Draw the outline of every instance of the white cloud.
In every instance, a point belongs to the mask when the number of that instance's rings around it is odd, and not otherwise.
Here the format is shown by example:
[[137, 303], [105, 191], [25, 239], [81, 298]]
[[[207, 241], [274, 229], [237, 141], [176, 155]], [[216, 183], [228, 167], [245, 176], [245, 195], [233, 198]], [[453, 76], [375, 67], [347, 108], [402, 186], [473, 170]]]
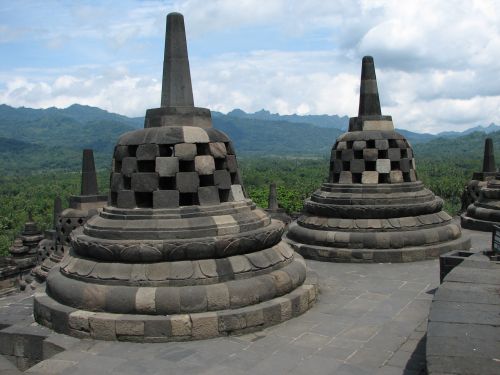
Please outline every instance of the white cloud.
[[[150, 52], [160, 44], [155, 41], [163, 38], [165, 12], [176, 10], [185, 14], [190, 48], [192, 76], [196, 104], [225, 112], [237, 108], [249, 111], [265, 109], [281, 113], [356, 115], [361, 57], [366, 54], [375, 56], [383, 113], [393, 115], [397, 127], [432, 132], [463, 129], [479, 124], [500, 123], [500, 86], [496, 83], [500, 73], [500, 3], [494, 0], [454, 1], [425, 0], [421, 1], [353, 1], [245, 0], [236, 2], [228, 0], [187, 0], [170, 2], [153, 1], [141, 3], [125, 2], [94, 5], [75, 5], [62, 13], [75, 24], [33, 25], [29, 28], [5, 26], [5, 41], [23, 37], [32, 30], [52, 48], [59, 48], [69, 41], [90, 40], [97, 47], [85, 52], [89, 55], [99, 55], [102, 61], [80, 61], [86, 67], [41, 68], [37, 71], [18, 68], [0, 72], [0, 101], [12, 105], [38, 107], [70, 105], [74, 102], [97, 106], [126, 115], [141, 116], [147, 108], [158, 106], [160, 98], [161, 51]], [[247, 40], [243, 37], [236, 52], [225, 46], [226, 39], [234, 32], [247, 38], [266, 41], [261, 30], [270, 28], [281, 35], [281, 40], [292, 40], [293, 47], [276, 45], [266, 50], [245, 49]], [[127, 51], [128, 60], [117, 62], [113, 51]], [[211, 48], [226, 51], [222, 54], [210, 53]], [[158, 61], [148, 60], [153, 54]], [[202, 39], [203, 48], [196, 44]]]

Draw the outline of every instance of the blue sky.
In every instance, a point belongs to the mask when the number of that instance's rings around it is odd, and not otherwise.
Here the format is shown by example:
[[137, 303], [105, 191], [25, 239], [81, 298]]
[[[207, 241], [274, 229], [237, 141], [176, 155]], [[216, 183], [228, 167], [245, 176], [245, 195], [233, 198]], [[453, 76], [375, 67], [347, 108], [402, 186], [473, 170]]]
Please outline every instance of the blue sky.
[[130, 116], [142, 116], [146, 108], [159, 107], [165, 23], [167, 12], [179, 11], [185, 15], [194, 94], [196, 105], [224, 112], [237, 108], [252, 112], [263, 108], [280, 113], [357, 115], [360, 63], [363, 55], [374, 55], [384, 115], [393, 115], [396, 126], [416, 131], [436, 132], [450, 130], [459, 130], [500, 121], [500, 2], [484, 0], [454, 1], [429, 0], [383, 1], [265, 0], [103, 1], [0, 1], [0, 103], [37, 108], [66, 107], [74, 103], [87, 104]]

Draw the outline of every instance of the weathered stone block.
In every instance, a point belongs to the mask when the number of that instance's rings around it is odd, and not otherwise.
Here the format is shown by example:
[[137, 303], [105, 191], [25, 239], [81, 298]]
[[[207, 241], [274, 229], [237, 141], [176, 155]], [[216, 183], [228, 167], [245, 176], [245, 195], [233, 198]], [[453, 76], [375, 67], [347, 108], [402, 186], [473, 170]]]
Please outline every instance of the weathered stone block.
[[174, 148], [174, 156], [178, 157], [179, 160], [194, 160], [194, 159], [197, 154], [197, 149], [195, 144], [187, 143], [183, 143], [179, 144], [176, 144]]
[[159, 156], [159, 146], [156, 144], [150, 143], [146, 143], [148, 144], [143, 144], [138, 146], [136, 154], [137, 160], [155, 160], [156, 157]]
[[231, 178], [229, 172], [225, 170], [216, 170], [214, 173], [214, 182], [216, 186], [220, 189], [230, 189], [231, 187]]
[[365, 171], [365, 161], [362, 159], [355, 159], [350, 161], [350, 169], [351, 173], [361, 173]]
[[339, 183], [344, 184], [348, 184], [352, 183], [352, 176], [351, 172], [347, 171], [343, 171], [340, 173], [339, 182]]
[[240, 330], [246, 328], [246, 319], [244, 314], [237, 314], [231, 311], [228, 312], [218, 313], [219, 332], [224, 333], [224, 332], [229, 333]]
[[145, 324], [143, 320], [139, 319], [127, 319], [121, 318], [116, 321], [116, 335], [135, 336], [144, 336], [144, 330]]
[[412, 169], [412, 171], [411, 169], [409, 173], [410, 175], [410, 180], [413, 182], [417, 181], [417, 178], [416, 173], [414, 169]]
[[240, 201], [245, 200], [245, 198], [241, 185], [231, 185], [230, 197], [230, 201]]
[[92, 337], [96, 339], [107, 340], [116, 340], [116, 323], [115, 316], [111, 314], [104, 313], [100, 313], [89, 318], [90, 332]]
[[386, 150], [389, 148], [389, 144], [388, 140], [384, 139], [380, 140], [375, 140], [375, 148], [379, 150]]
[[123, 178], [121, 174], [119, 173], [112, 173], [111, 175], [110, 190], [116, 192], [124, 189], [123, 182]]
[[362, 183], [365, 184], [374, 184], [378, 183], [378, 181], [379, 173], [375, 171], [364, 171], [362, 174]]
[[75, 330], [88, 332], [90, 331], [89, 318], [95, 314], [96, 313], [81, 310], [77, 310], [69, 314], [68, 321], [68, 325], [70, 328]]
[[410, 160], [407, 158], [402, 158], [400, 161], [400, 168], [402, 172], [409, 172], [410, 170]]
[[134, 157], [125, 157], [122, 162], [122, 164], [121, 173], [129, 177], [134, 173], [137, 172], [137, 159]]
[[120, 190], [122, 191], [118, 191], [117, 198], [117, 207], [122, 208], [135, 208], [136, 206], [135, 195], [133, 191], [129, 190]]
[[404, 182], [403, 175], [401, 171], [390, 171], [389, 179], [391, 183], [400, 183]]
[[199, 175], [195, 172], [180, 172], [176, 174], [176, 186], [180, 193], [194, 193], [198, 191], [199, 185]]
[[229, 308], [230, 304], [229, 296], [229, 292], [227, 286], [223, 282], [218, 284], [210, 285], [206, 287], [207, 294], [207, 298], [208, 310], [223, 310]]
[[363, 156], [364, 160], [369, 161], [376, 161], [378, 158], [378, 150], [376, 149], [364, 149], [363, 152]]
[[159, 185], [159, 177], [157, 173], [145, 172], [141, 172], [137, 173], [132, 173], [132, 190], [136, 192], [151, 192], [157, 190]]
[[179, 173], [179, 161], [177, 157], [156, 157], [156, 164], [155, 168], [160, 177], [171, 177], [175, 176], [178, 171]]
[[342, 156], [341, 154], [342, 161], [349, 161], [353, 159], [354, 159], [354, 153], [352, 149], [344, 149], [346, 150], [342, 150]]
[[235, 155], [227, 155], [226, 160], [226, 165], [228, 169], [231, 173], [234, 173], [238, 171], [238, 169], [236, 157]]
[[362, 140], [358, 141], [354, 141], [352, 146], [353, 150], [362, 150], [366, 148], [366, 141], [361, 141]]
[[170, 319], [171, 326], [172, 336], [191, 336], [192, 330], [192, 325], [190, 315], [186, 314], [181, 314], [177, 315], [172, 315]]
[[114, 152], [114, 157], [117, 161], [121, 161], [126, 157], [128, 156], [128, 147], [126, 146], [122, 146], [118, 145], [120, 146], [116, 146]]
[[225, 158], [227, 154], [226, 145], [222, 142], [215, 142], [213, 143], [209, 143], [209, 146], [210, 152], [214, 158]]
[[144, 335], [147, 337], [169, 337], [172, 335], [171, 328], [171, 321], [163, 317], [149, 317], [144, 324]]
[[337, 159], [334, 159], [333, 162], [333, 172], [336, 173], [340, 173], [342, 170], [342, 161]]
[[153, 192], [153, 208], [175, 208], [179, 207], [179, 191], [175, 190], [158, 190]]
[[388, 156], [391, 161], [399, 161], [401, 158], [401, 150], [398, 148], [389, 148], [388, 151]]
[[218, 190], [219, 189], [215, 186], [208, 186], [204, 187], [199, 187], [198, 190], [198, 194], [199, 204], [202, 205], [213, 205], [220, 204], [220, 200]]
[[212, 156], [208, 155], [202, 155], [200, 156], [196, 156], [195, 159], [195, 168], [196, 172], [200, 175], [211, 175], [213, 174], [215, 170], [215, 166], [214, 159]]
[[376, 162], [376, 171], [379, 173], [390, 173], [391, 169], [391, 164], [389, 159], [378, 159]]
[[191, 314], [192, 326], [192, 335], [194, 339], [201, 339], [213, 337], [217, 336], [219, 331], [218, 328], [218, 318], [216, 312], [207, 312], [203, 313]]
[[337, 144], [336, 150], [341, 151], [347, 149], [347, 143], [343, 141], [339, 142]]

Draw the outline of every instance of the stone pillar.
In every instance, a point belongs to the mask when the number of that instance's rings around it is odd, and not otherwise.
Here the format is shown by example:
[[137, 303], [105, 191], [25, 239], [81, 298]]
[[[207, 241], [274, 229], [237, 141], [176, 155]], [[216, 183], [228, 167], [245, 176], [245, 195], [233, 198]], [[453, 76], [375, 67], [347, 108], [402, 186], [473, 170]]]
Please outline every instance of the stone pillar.
[[275, 183], [271, 183], [269, 186], [268, 208], [270, 210], [276, 210], [279, 208], [278, 203], [277, 196], [276, 185]]
[[495, 172], [496, 170], [494, 154], [493, 146], [493, 142], [491, 138], [486, 138], [485, 140], [484, 153], [483, 163], [483, 167], [482, 171], [485, 172]]
[[93, 153], [92, 149], [84, 149], [83, 152], [81, 186], [81, 195], [98, 195], [97, 177], [96, 174]]
[[182, 14], [178, 13], [171, 13], [167, 15], [167, 22], [165, 42], [164, 63], [161, 102], [161, 107], [194, 107], [194, 103], [191, 80], [184, 21]]
[[373, 57], [369, 56], [365, 56], [362, 60], [361, 82], [360, 91], [360, 96], [358, 117], [364, 116], [381, 115], [381, 110], [374, 64]]

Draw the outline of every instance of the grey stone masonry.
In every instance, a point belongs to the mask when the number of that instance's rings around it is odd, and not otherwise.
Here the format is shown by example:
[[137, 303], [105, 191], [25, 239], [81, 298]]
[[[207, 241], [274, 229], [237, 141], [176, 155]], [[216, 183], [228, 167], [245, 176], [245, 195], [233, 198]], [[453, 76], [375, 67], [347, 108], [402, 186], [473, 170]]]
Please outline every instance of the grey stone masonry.
[[190, 77], [183, 17], [178, 12], [167, 15], [167, 30], [161, 107], [146, 111], [144, 129], [126, 133], [120, 137], [115, 149], [110, 180], [110, 197], [108, 205], [67, 236], [68, 253], [47, 276], [46, 292], [35, 296], [34, 315], [37, 322], [61, 333], [81, 338], [143, 342], [185, 341], [257, 331], [300, 315], [313, 306], [318, 292], [316, 279], [308, 274], [304, 259], [282, 240], [286, 224], [272, 218], [248, 199], [243, 188], [235, 152], [230, 140], [224, 133], [212, 127], [209, 109], [194, 107]]
[[381, 112], [373, 58], [365, 56], [362, 66], [359, 111], [358, 116], [350, 119], [349, 131], [339, 136], [331, 150], [328, 182], [324, 184], [305, 201], [301, 216], [289, 225], [285, 239], [294, 249], [305, 257], [319, 260], [339, 262], [407, 262], [432, 258], [451, 250], [467, 250], [471, 241], [462, 237], [460, 227], [449, 215], [442, 211], [443, 201], [424, 186], [417, 178], [414, 155], [410, 144], [402, 135], [395, 132], [391, 116], [383, 116]]

